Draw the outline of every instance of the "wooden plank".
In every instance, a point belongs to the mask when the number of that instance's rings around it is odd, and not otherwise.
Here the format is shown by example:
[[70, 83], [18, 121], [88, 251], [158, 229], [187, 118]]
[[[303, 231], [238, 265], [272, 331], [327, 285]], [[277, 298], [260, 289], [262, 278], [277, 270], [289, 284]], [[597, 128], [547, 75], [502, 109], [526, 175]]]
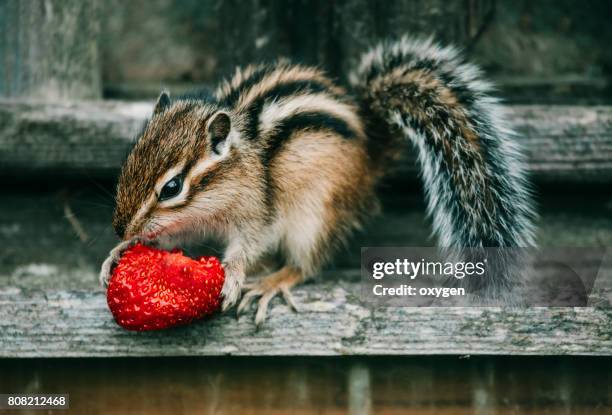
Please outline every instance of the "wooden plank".
[[0, 96], [38, 98], [53, 101], [64, 99], [95, 99], [101, 97], [101, 71], [99, 67], [99, 60], [98, 42], [104, 2], [96, 0], [85, 3], [78, 0], [4, 0], [0, 4]]
[[190, 358], [58, 359], [0, 359], [0, 390], [39, 393], [58, 391], [70, 394], [70, 410], [75, 413], [93, 415], [116, 414], [179, 415], [196, 413], [266, 415], [347, 414], [456, 415], [481, 414], [514, 415], [570, 414], [609, 415], [612, 406], [609, 389], [609, 375], [612, 371], [612, 359], [606, 358], [486, 356], [459, 358], [452, 356], [412, 357], [368, 357], [306, 358], [294, 357], [248, 358], [215, 356]]
[[69, 357], [239, 355], [271, 356], [396, 355], [468, 354], [473, 355], [612, 355], [612, 310], [591, 308], [540, 308], [518, 309], [483, 308], [382, 308], [370, 309], [358, 301], [359, 283], [336, 282], [304, 285], [293, 292], [302, 310], [299, 314], [293, 313], [286, 305], [275, 302], [264, 327], [256, 331], [251, 315], [237, 319], [232, 315], [222, 315], [186, 327], [155, 333], [134, 333], [123, 330], [114, 322], [107, 307], [105, 296], [101, 291], [31, 291], [10, 287], [0, 288], [0, 357]]
[[56, 172], [74, 173], [97, 172], [115, 175], [133, 140], [151, 110], [151, 105], [143, 103], [126, 103], [102, 101], [98, 102], [58, 103], [44, 103], [40, 101], [13, 101], [0, 99], [0, 170], [13, 172], [17, 170], [25, 173]]
[[[150, 112], [151, 104], [144, 102], [131, 103], [110, 101], [96, 102], [79, 102], [50, 104], [41, 102], [5, 100], [0, 100], [0, 172], [23, 176], [53, 174], [87, 177], [114, 177], [132, 142]], [[559, 183], [612, 183], [612, 107], [532, 106], [512, 106], [507, 108], [510, 122], [518, 132], [527, 152], [530, 170], [537, 181]], [[409, 152], [399, 171], [399, 178], [415, 180], [418, 174], [413, 153]]]

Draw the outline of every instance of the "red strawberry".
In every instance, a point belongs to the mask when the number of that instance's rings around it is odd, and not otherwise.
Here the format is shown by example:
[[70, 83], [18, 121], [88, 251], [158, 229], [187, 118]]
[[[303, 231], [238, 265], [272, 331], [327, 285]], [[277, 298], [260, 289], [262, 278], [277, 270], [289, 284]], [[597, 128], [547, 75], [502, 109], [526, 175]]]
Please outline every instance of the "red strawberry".
[[126, 329], [138, 331], [155, 330], [184, 325], [214, 312], [219, 308], [221, 299], [220, 293], [224, 280], [224, 271], [217, 257], [202, 257], [196, 260], [186, 257], [180, 252], [169, 252], [138, 244], [124, 252], [118, 264], [113, 271], [107, 293], [107, 303], [117, 323]]

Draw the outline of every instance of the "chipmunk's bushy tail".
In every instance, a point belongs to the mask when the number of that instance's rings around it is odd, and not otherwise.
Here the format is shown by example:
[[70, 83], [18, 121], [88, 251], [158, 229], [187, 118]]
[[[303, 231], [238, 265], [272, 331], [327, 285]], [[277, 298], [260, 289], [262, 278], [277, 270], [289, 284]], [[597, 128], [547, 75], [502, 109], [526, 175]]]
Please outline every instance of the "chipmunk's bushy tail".
[[491, 86], [482, 80], [480, 70], [475, 66], [465, 62], [456, 49], [437, 45], [430, 39], [413, 39], [405, 37], [398, 41], [380, 44], [364, 55], [359, 67], [351, 76], [352, 85], [358, 95], [364, 119], [366, 119], [372, 155], [375, 163], [386, 168], [405, 148], [407, 139], [416, 148], [426, 195], [428, 212], [432, 219], [434, 231], [442, 247], [531, 247], [534, 243], [532, 198], [525, 172], [525, 164], [514, 135], [505, 122], [502, 108], [496, 99], [489, 95]]

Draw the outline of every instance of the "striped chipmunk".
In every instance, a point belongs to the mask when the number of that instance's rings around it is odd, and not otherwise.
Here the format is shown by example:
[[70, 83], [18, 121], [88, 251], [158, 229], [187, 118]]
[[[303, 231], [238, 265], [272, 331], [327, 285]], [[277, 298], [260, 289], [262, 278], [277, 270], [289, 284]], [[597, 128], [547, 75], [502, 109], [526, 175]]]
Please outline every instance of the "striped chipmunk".
[[[481, 79], [481, 70], [464, 60], [455, 48], [440, 46], [431, 40], [406, 38], [380, 44], [365, 54], [355, 72], [350, 75], [350, 92], [337, 85], [319, 69], [281, 62], [238, 69], [232, 78], [221, 83], [213, 95], [189, 95], [172, 100], [166, 92], [162, 92], [145, 127], [124, 164], [118, 181], [113, 226], [122, 241], [101, 267], [101, 282], [106, 282], [122, 251], [138, 240], [168, 248], [209, 237], [216, 238], [225, 245], [223, 261], [227, 278], [223, 290], [223, 311], [239, 303], [238, 314], [259, 298], [255, 321], [258, 325], [264, 321], [270, 300], [279, 293], [295, 310], [296, 306], [289, 289], [317, 273], [348, 236], [379, 208], [375, 192], [377, 185], [411, 143], [418, 154], [427, 207], [440, 247], [528, 247], [533, 245], [533, 211], [523, 158], [497, 99], [490, 95], [491, 86]], [[281, 268], [259, 280], [247, 281], [246, 276], [257, 267], [263, 257], [274, 251], [285, 260]], [[504, 281], [488, 281], [492, 287], [504, 285]]]

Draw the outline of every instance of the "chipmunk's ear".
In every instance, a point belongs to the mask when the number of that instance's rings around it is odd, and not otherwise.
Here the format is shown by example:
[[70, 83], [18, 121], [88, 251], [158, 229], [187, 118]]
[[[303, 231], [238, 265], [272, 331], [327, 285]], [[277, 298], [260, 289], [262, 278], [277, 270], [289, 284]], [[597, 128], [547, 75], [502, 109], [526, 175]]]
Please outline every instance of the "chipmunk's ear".
[[153, 115], [156, 115], [164, 111], [170, 106], [171, 102], [170, 96], [169, 96], [168, 92], [164, 91], [162, 91], [158, 98], [153, 111]]
[[231, 127], [231, 120], [229, 115], [225, 112], [219, 111], [211, 117], [207, 124], [206, 129], [211, 145], [211, 149], [215, 154], [219, 155], [223, 152]]

